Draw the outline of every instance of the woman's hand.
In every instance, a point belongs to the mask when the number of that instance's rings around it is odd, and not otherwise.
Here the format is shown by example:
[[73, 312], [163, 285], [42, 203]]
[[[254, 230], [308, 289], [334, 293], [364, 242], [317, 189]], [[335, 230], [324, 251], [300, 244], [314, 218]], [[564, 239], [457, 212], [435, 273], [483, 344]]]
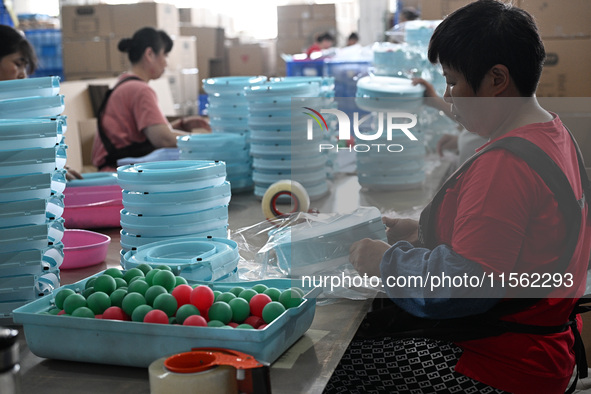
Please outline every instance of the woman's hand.
[[66, 180], [70, 181], [72, 180], [79, 179], [83, 179], [83, 177], [80, 173], [75, 170], [71, 169], [67, 167], [63, 167], [67, 170], [66, 175]]
[[188, 132], [190, 132], [195, 129], [205, 129], [211, 132], [211, 128], [208, 121], [206, 119], [199, 116], [190, 116], [181, 118], [178, 124], [175, 128]]
[[366, 238], [352, 244], [349, 251], [349, 260], [358, 272], [362, 275], [375, 276], [380, 277], [380, 264], [383, 254], [389, 249], [390, 245], [382, 241]]
[[386, 227], [386, 232], [388, 243], [392, 245], [397, 242], [403, 240], [415, 245], [418, 243], [418, 221], [411, 219], [390, 218], [385, 216], [381, 218]]

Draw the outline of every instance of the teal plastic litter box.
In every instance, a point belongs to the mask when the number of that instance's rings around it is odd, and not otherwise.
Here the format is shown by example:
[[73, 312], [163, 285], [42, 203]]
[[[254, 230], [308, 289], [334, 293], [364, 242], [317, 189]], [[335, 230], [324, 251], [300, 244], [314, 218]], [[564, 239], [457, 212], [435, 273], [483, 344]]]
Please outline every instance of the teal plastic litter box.
[[[78, 292], [82, 291], [90, 277], [74, 284], [62, 286], [53, 293], [14, 310], [13, 319], [16, 324], [22, 324], [28, 346], [32, 353], [39, 357], [72, 361], [141, 367], [147, 367], [155, 360], [162, 357], [188, 351], [196, 347], [217, 347], [237, 350], [251, 355], [261, 362], [271, 364], [306, 332], [314, 319], [318, 290], [312, 290], [298, 307], [288, 309], [274, 321], [263, 329], [257, 330], [227, 329], [204, 327], [153, 324], [128, 321], [120, 321], [46, 315], [39, 314], [52, 308], [55, 296], [61, 289], [68, 288]], [[259, 282], [281, 290], [291, 287], [291, 279], [276, 279], [248, 282], [215, 283], [209, 286], [215, 290], [226, 291], [236, 286], [251, 287]], [[67, 340], [48, 340], [48, 338], [67, 338]]]

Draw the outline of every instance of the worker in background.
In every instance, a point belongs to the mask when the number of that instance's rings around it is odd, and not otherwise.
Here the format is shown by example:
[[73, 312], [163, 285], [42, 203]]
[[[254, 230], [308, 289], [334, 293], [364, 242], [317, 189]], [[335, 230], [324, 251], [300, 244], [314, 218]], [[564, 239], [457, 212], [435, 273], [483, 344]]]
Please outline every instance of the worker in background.
[[139, 30], [130, 38], [122, 38], [117, 46], [120, 51], [127, 53], [131, 66], [130, 71], [122, 74], [114, 88], [107, 93], [98, 114], [98, 128], [92, 148], [92, 163], [101, 171], [116, 171], [118, 159], [129, 157], [139, 157], [147, 155], [157, 148], [177, 147], [177, 136], [185, 135], [194, 129], [201, 128], [211, 130], [206, 120], [198, 116], [182, 118], [170, 123], [160, 109], [155, 91], [148, 85], [148, 81], [160, 78], [167, 67], [167, 57], [173, 46], [173, 42], [166, 32], [148, 27]]
[[[0, 25], [0, 81], [20, 79], [26, 78], [36, 70], [37, 66], [37, 59], [34, 48], [21, 32], [10, 26], [4, 25]], [[82, 176], [75, 170], [65, 167], [67, 171], [66, 176], [67, 180], [82, 179]]]
[[322, 57], [324, 52], [325, 51], [333, 47], [335, 43], [335, 39], [333, 35], [329, 32], [325, 32], [320, 34], [316, 37], [315, 43], [308, 48], [306, 52], [308, 58], [312, 59], [316, 59]]
[[[387, 230], [388, 242], [366, 239], [352, 244], [349, 259], [360, 275], [381, 277], [389, 303], [411, 316], [442, 323], [454, 318], [463, 318], [457, 329], [467, 327], [463, 337], [451, 331], [445, 341], [417, 336], [396, 338], [398, 319], [392, 319], [392, 308], [373, 324], [380, 336], [355, 338], [328, 383], [325, 393], [362, 392], [433, 393], [437, 392], [538, 393], [564, 393], [569, 384], [575, 366], [583, 368], [576, 348], [581, 316], [571, 316], [578, 299], [584, 294], [591, 246], [591, 224], [589, 218], [588, 192], [576, 143], [557, 115], [542, 109], [535, 96], [546, 53], [534, 20], [527, 12], [499, 0], [479, 0], [454, 11], [437, 26], [429, 44], [428, 60], [441, 63], [446, 82], [445, 101], [450, 104], [455, 118], [468, 130], [489, 139], [474, 159], [466, 162], [446, 183], [423, 211], [419, 222], [390, 223]], [[573, 281], [566, 284], [555, 284], [540, 291], [530, 282], [512, 286], [500, 282], [503, 275], [521, 278], [556, 275]], [[442, 278], [442, 272], [448, 278], [489, 276], [490, 282], [456, 287], [449, 282], [441, 287], [421, 287], [431, 277]], [[469, 322], [483, 322], [477, 331]], [[372, 323], [367, 321], [359, 327], [365, 331]], [[401, 277], [410, 280], [398, 287]], [[499, 330], [489, 335], [491, 327]], [[563, 190], [570, 196], [562, 199]]]
[[348, 36], [346, 46], [351, 46], [359, 43], [359, 38], [358, 33], [354, 32], [353, 32]]
[[405, 7], [400, 11], [399, 16], [398, 24], [399, 23], [420, 19], [420, 13], [416, 8], [412, 7]]

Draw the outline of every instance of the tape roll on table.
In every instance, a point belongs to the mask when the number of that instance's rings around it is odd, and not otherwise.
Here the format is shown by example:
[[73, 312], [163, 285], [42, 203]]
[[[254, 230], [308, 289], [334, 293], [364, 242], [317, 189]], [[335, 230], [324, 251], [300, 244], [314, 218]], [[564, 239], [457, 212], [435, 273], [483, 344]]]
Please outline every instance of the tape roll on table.
[[149, 367], [150, 394], [176, 394], [197, 393], [236, 394], [238, 391], [238, 385], [236, 379], [236, 371], [234, 367], [223, 365], [214, 367], [208, 370], [202, 372], [188, 373], [175, 373], [170, 371], [165, 367], [164, 362], [169, 357], [163, 357], [152, 362]]
[[267, 219], [273, 219], [287, 214], [282, 212], [277, 207], [277, 201], [282, 196], [289, 196], [292, 200], [294, 207], [290, 213], [297, 212], [307, 212], [310, 206], [310, 198], [305, 188], [299, 182], [291, 180], [281, 180], [271, 184], [263, 196], [262, 201], [262, 207], [263, 213]]

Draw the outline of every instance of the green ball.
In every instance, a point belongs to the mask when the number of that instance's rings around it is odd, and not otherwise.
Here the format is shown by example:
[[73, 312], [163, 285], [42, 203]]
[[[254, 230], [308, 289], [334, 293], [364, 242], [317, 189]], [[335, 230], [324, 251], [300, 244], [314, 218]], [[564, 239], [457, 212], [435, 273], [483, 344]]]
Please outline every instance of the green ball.
[[47, 313], [51, 315], [57, 315], [61, 310], [58, 308], [53, 308], [47, 311]]
[[80, 307], [78, 308], [72, 312], [71, 316], [75, 317], [90, 318], [95, 318], [95, 314], [94, 313], [90, 308], [86, 307]]
[[142, 281], [146, 281], [145, 277], [141, 276], [135, 276], [131, 278], [128, 284], [128, 285], [134, 283], [134, 282], [139, 280]]
[[80, 294], [72, 294], [67, 296], [63, 302], [63, 308], [65, 312], [65, 313], [70, 314], [78, 308], [87, 306], [86, 299]]
[[175, 287], [182, 284], [188, 284], [187, 280], [184, 277], [180, 276], [175, 276]]
[[221, 296], [222, 292], [218, 290], [215, 290], [213, 291], [214, 295], [214, 301], [217, 301], [217, 299], [219, 296], [220, 294]]
[[151, 287], [153, 284], [153, 278], [155, 274], [161, 270], [157, 268], [154, 268], [146, 274], [146, 281]]
[[161, 270], [155, 274], [152, 280], [153, 285], [159, 285], [164, 287], [169, 292], [173, 290], [175, 286], [176, 281], [175, 276], [171, 271]]
[[303, 298], [305, 294], [303, 290], [300, 288], [296, 287], [292, 287], [291, 290], [296, 291], [300, 296], [301, 297]]
[[252, 285], [252, 289], [256, 291], [258, 292], [256, 293], [263, 293], [268, 287], [266, 285], [262, 284], [257, 284], [253, 286]]
[[286, 308], [290, 308], [299, 306], [303, 300], [299, 293], [297, 290], [291, 289], [287, 289], [282, 292], [279, 298], [279, 302]]
[[228, 303], [228, 302], [236, 297], [233, 293], [229, 292], [223, 292], [225, 293], [221, 293], [217, 298], [216, 296], [215, 301], [220, 301]]
[[222, 322], [218, 320], [211, 320], [207, 323], [208, 327], [222, 327], [226, 325]]
[[167, 293], [167, 291], [163, 286], [157, 285], [153, 285], [148, 288], [145, 293], [145, 297], [146, 301], [147, 304], [153, 306], [154, 301], [155, 299], [158, 295]]
[[70, 295], [75, 294], [75, 291], [69, 288], [64, 288], [60, 290], [59, 290], [55, 296], [55, 306], [61, 310], [63, 309], [63, 303], [66, 298]]
[[232, 309], [228, 303], [219, 301], [217, 301], [212, 304], [207, 313], [210, 320], [219, 320], [225, 324], [229, 323], [232, 319]]
[[96, 277], [93, 277], [87, 280], [85, 285], [85, 289], [87, 289], [94, 286], [94, 282], [96, 279]]
[[239, 325], [235, 328], [240, 329], [254, 329], [254, 327], [248, 324], [247, 324], [244, 323]]
[[127, 288], [128, 285], [126, 281], [122, 278], [115, 278], [115, 282], [116, 282], [117, 289], [124, 287]]
[[94, 287], [91, 287], [84, 289], [81, 294], [86, 298], [87, 298], [92, 294], [95, 292]]
[[110, 295], [111, 302], [111, 306], [114, 306], [121, 307], [123, 299], [127, 294], [128, 293], [126, 288], [120, 288], [116, 290], [112, 293]]
[[282, 303], [276, 301], [272, 301], [263, 307], [262, 316], [263, 320], [268, 324], [275, 320], [278, 317], [286, 310]]
[[112, 276], [108, 275], [101, 275], [96, 278], [93, 286], [95, 291], [103, 292], [107, 294], [111, 294], [117, 287], [115, 280]]
[[96, 292], [92, 294], [87, 298], [87, 303], [88, 307], [92, 310], [95, 315], [102, 314], [107, 308], [111, 307], [111, 300], [108, 294], [101, 292]]
[[237, 286], [232, 288], [228, 291], [239, 297], [240, 293], [245, 290], [244, 287]]
[[138, 306], [134, 309], [132, 314], [131, 317], [132, 321], [139, 322], [143, 322], [145, 315], [150, 311], [154, 309], [149, 305], [144, 304]]
[[150, 287], [146, 281], [142, 279], [138, 280], [134, 280], [129, 284], [128, 289], [128, 293], [135, 292], [139, 293], [145, 296], [146, 291], [150, 288]]
[[140, 269], [144, 274], [145, 276], [151, 269], [152, 271], [152, 267], [148, 264], [144, 263], [140, 263], [136, 268]]
[[145, 277], [144, 272], [137, 268], [132, 268], [126, 271], [123, 275], [123, 279], [129, 284], [134, 277], [138, 276]]
[[103, 273], [104, 274], [111, 276], [114, 278], [123, 278], [123, 273], [120, 269], [112, 267], [105, 270]]
[[232, 320], [237, 323], [242, 323], [250, 314], [250, 309], [249, 302], [242, 298], [238, 297], [232, 299], [228, 303], [232, 310]]
[[172, 269], [169, 265], [163, 264], [156, 267], [157, 268], [161, 270], [165, 270], [173, 272], [172, 271]]
[[[175, 312], [176, 312], [178, 307], [178, 303], [175, 297], [168, 293], [164, 293], [159, 295], [154, 299], [153, 304], [154, 309], [158, 309], [164, 311], [169, 317], [174, 316]], [[161, 271], [164, 272], [170, 272], [168, 271]]]
[[200, 315], [198, 308], [191, 304], [185, 304], [178, 308], [177, 312], [176, 313], [176, 317], [177, 323], [182, 325], [184, 321], [188, 316], [195, 315]]
[[281, 294], [281, 290], [274, 288], [271, 287], [271, 288], [266, 289], [263, 293], [267, 295], [271, 298], [272, 301], [279, 301], [279, 298]]
[[121, 307], [125, 313], [129, 316], [131, 316], [133, 312], [138, 306], [146, 304], [145, 298], [139, 293], [133, 292], [127, 294], [123, 299]]
[[172, 325], [177, 324], [177, 320], [175, 316], [171, 316], [170, 318], [169, 316], [169, 324]]
[[250, 301], [251, 298], [258, 293], [256, 290], [250, 289], [246, 289], [241, 292], [240, 292], [239, 296], [240, 298], [244, 298], [245, 300]]

